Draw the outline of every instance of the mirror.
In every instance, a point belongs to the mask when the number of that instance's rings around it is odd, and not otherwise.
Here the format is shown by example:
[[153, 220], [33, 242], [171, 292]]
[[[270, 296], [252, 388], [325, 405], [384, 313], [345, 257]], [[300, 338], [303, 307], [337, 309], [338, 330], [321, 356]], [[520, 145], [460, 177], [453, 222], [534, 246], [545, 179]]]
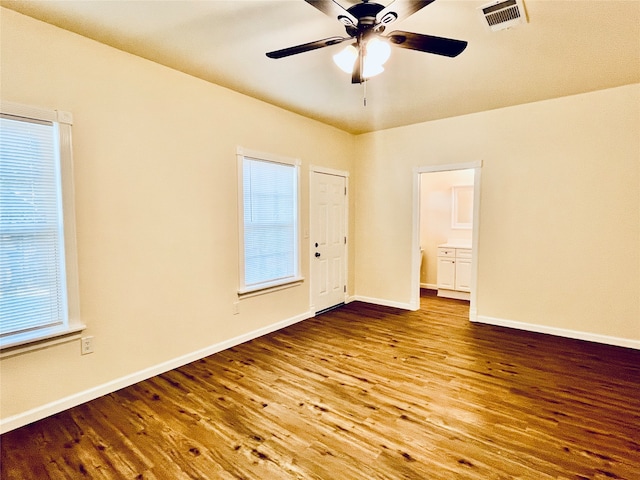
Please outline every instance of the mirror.
[[469, 185], [457, 186], [452, 187], [452, 228], [457, 229], [472, 229], [473, 213], [473, 196], [474, 198], [473, 186]]

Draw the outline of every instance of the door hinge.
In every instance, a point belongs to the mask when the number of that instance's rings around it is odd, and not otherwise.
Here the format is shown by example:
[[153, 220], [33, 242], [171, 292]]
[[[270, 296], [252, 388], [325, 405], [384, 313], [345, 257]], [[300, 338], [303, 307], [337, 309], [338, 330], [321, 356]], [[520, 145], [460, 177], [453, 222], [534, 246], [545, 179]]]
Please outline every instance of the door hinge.
[[345, 185], [344, 190], [344, 194], [346, 197], [347, 193], [347, 188]]
[[344, 239], [344, 243], [346, 246], [347, 242], [347, 238], [345, 235]]
[[345, 284], [344, 287], [343, 292], [346, 293], [347, 289]]

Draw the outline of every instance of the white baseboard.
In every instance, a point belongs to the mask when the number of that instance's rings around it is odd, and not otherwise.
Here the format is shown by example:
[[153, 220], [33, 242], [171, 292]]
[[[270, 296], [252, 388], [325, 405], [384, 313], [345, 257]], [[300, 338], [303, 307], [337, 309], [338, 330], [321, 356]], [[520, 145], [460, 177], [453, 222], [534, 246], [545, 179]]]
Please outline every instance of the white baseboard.
[[411, 303], [403, 303], [389, 300], [370, 297], [355, 295], [357, 296], [352, 297], [351, 296], [352, 300], [384, 306], [402, 309], [407, 310], [414, 311], [419, 309], [419, 304], [417, 307]]
[[437, 289], [437, 296], [439, 297], [455, 299], [461, 300], [465, 300], [469, 301], [471, 296], [470, 292], [466, 292], [453, 290], [441, 289]]
[[0, 434], [2, 434], [84, 403], [147, 379], [235, 346], [307, 319], [313, 316], [310, 311], [299, 315], [267, 326], [210, 346], [153, 366], [69, 396], [13, 416], [5, 418], [0, 420]]
[[604, 344], [623, 347], [640, 350], [640, 340], [636, 340], [609, 336], [573, 330], [534, 324], [479, 315], [475, 313], [469, 317], [472, 322], [481, 323], [511, 328], [538, 333], [548, 334], [568, 338], [582, 340]]

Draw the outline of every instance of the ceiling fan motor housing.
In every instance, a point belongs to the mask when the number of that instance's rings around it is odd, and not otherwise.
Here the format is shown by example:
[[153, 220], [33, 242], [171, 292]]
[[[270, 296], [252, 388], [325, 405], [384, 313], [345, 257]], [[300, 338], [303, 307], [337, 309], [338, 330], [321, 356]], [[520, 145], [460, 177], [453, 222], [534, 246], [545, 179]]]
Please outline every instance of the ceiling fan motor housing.
[[[352, 5], [347, 11], [356, 18], [358, 19], [358, 24], [355, 33], [356, 35], [372, 28], [376, 26], [376, 18], [379, 12], [385, 8], [384, 6], [376, 3], [368, 2]], [[353, 36], [349, 30], [347, 27], [347, 33]]]

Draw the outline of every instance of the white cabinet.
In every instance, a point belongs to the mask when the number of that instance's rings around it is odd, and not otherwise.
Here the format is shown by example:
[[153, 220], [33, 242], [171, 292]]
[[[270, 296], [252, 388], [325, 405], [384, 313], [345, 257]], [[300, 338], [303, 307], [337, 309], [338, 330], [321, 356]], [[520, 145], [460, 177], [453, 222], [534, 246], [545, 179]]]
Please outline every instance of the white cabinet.
[[456, 265], [454, 259], [444, 258], [439, 257], [437, 265], [437, 285], [439, 289], [455, 289], [456, 279]]
[[439, 289], [448, 289], [452, 290], [455, 289], [455, 248], [448, 248], [440, 246], [438, 247], [437, 268], [437, 285]]
[[454, 290], [468, 292], [470, 292], [471, 286], [470, 287], [471, 279], [471, 259], [457, 259], [455, 266], [455, 286]]
[[468, 300], [470, 297], [472, 252], [471, 248], [446, 244], [438, 246], [437, 269], [437, 276], [438, 296]]

